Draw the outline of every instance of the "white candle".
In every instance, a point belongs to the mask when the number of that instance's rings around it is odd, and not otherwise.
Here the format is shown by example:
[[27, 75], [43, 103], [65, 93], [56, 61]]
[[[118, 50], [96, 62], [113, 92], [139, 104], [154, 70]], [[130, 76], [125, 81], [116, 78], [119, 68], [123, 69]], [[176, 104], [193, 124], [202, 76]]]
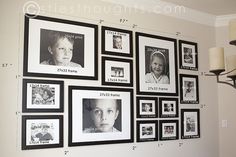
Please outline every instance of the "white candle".
[[210, 71], [224, 70], [225, 69], [224, 56], [224, 48], [220, 47], [212, 47], [214, 48], [210, 48], [209, 51], [209, 67]]
[[226, 60], [227, 66], [227, 72], [232, 71], [231, 73], [227, 74], [228, 77], [232, 77], [232, 76], [236, 77], [236, 70], [233, 71], [231, 70], [236, 69], [236, 55], [230, 55], [232, 56], [227, 56]]
[[229, 22], [229, 36], [230, 44], [236, 45], [236, 19], [232, 20]]

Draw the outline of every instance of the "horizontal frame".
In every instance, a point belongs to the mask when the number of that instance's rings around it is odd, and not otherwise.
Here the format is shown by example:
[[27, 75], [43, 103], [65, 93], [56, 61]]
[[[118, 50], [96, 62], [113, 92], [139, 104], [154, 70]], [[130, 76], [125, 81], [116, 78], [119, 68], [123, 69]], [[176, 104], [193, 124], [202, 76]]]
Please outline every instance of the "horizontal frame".
[[[119, 56], [129, 57], [133, 57], [133, 38], [132, 31], [121, 29], [110, 27], [102, 26], [102, 54], [114, 55]], [[116, 45], [117, 44], [119, 45]]]
[[98, 78], [98, 26], [97, 25], [61, 19], [49, 17], [27, 14], [25, 14], [25, 24], [24, 47], [24, 61], [23, 74], [24, 76], [39, 77], [66, 78], [74, 79], [78, 79], [97, 80]]
[[[128, 143], [133, 142], [133, 89], [109, 88], [90, 87], [78, 86], [69, 86], [69, 146], [97, 145], [102, 144]], [[104, 115], [108, 115], [106, 108], [110, 107], [109, 111], [113, 111], [116, 116], [108, 118]], [[95, 113], [102, 113], [105, 117], [98, 120], [100, 116], [95, 116]], [[106, 123], [106, 121], [104, 121], [108, 119], [112, 120]], [[91, 118], [91, 116], [98, 117], [96, 118]], [[107, 125], [103, 125], [104, 122]]]
[[160, 120], [159, 123], [159, 131], [160, 129], [159, 133], [160, 133], [159, 137], [161, 141], [166, 140], [175, 140], [179, 139], [179, 121], [177, 120]]
[[136, 97], [136, 104], [137, 102], [136, 110], [137, 108], [136, 115], [137, 113], [137, 118], [157, 118], [158, 114], [158, 102], [156, 97]]
[[185, 139], [200, 138], [200, 110], [198, 109], [181, 109], [181, 139]]
[[137, 123], [137, 142], [147, 142], [158, 141], [158, 121], [156, 120], [138, 120]]
[[63, 116], [61, 115], [26, 115], [28, 116], [23, 115], [22, 118], [22, 150], [35, 149], [54, 148], [59, 147], [63, 147]]
[[172, 118], [179, 117], [179, 103], [178, 98], [173, 98], [159, 97], [159, 112], [160, 118]]
[[23, 79], [23, 87], [22, 91], [23, 95], [22, 94], [23, 99], [22, 100], [22, 112], [63, 112], [64, 110], [64, 82], [62, 81], [47, 80], [29, 79]]
[[132, 87], [133, 85], [133, 62], [132, 60], [116, 58], [106, 57], [102, 57], [102, 85], [119, 86], [125, 86]]
[[199, 88], [198, 75], [181, 74], [180, 75], [180, 103], [183, 104], [198, 104], [199, 102]]
[[[148, 95], [157, 95], [174, 96], [178, 96], [178, 81], [177, 58], [177, 40], [172, 38], [147, 34], [136, 32], [136, 53], [137, 51], [136, 58], [137, 90], [137, 94]], [[154, 68], [154, 64], [152, 64], [154, 58], [158, 58], [162, 68]], [[154, 71], [159, 71], [154, 73], [152, 69], [157, 69]], [[157, 79], [157, 75], [159, 75]]]
[[183, 69], [197, 71], [198, 69], [198, 48], [197, 43], [183, 40], [179, 40], [179, 65], [180, 69]]

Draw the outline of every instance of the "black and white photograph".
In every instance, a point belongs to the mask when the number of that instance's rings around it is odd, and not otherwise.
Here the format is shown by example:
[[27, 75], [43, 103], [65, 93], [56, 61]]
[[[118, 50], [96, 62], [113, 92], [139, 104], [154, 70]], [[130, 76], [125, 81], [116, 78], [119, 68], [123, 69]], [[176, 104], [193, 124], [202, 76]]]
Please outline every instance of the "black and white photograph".
[[160, 133], [159, 138], [160, 136], [160, 140], [175, 140], [179, 139], [179, 125], [178, 120], [160, 120], [159, 123], [160, 132], [158, 133]]
[[62, 81], [47, 80], [29, 79], [23, 79], [23, 87], [22, 94], [23, 92], [22, 98], [23, 96], [22, 103], [22, 112], [63, 112], [64, 110], [64, 82]]
[[157, 98], [153, 97], [136, 97], [137, 107], [136, 105], [137, 113], [136, 111], [137, 117], [138, 118], [155, 118], [157, 117], [158, 109], [158, 103]]
[[179, 117], [179, 111], [178, 98], [172, 98], [160, 97], [159, 100], [159, 106], [160, 118], [172, 118]]
[[158, 121], [154, 120], [141, 120], [137, 121], [137, 142], [144, 142], [157, 141], [158, 139]]
[[180, 69], [192, 70], [197, 71], [198, 69], [198, 48], [197, 43], [188, 41], [180, 40], [179, 41], [179, 65]]
[[181, 109], [181, 138], [183, 139], [196, 138], [200, 138], [200, 110], [198, 109]]
[[180, 74], [180, 103], [184, 104], [198, 104], [199, 102], [199, 93], [198, 76], [196, 75], [190, 75], [184, 74]]
[[177, 58], [177, 43], [176, 39], [153, 35], [136, 32], [136, 47], [137, 55], [136, 60], [137, 70], [136, 74], [137, 74], [137, 94], [157, 95], [155, 94], [162, 95], [170, 95], [174, 96], [178, 95], [178, 88], [177, 81], [178, 83]]
[[22, 150], [31, 149], [54, 148], [57, 147], [63, 147], [63, 116], [59, 115], [33, 115], [25, 116], [26, 115], [22, 116]]
[[102, 54], [114, 55], [118, 56], [131, 57], [133, 56], [132, 31], [128, 30], [121, 29], [115, 28], [110, 27], [102, 26]]
[[133, 86], [133, 64], [132, 60], [126, 59], [115, 58], [107, 57], [102, 57], [102, 85], [121, 86]]
[[131, 89], [107, 88], [89, 87], [69, 86], [69, 146], [88, 145], [106, 144], [119, 143], [128, 143], [133, 141], [133, 92]]
[[97, 58], [98, 36], [97, 32], [98, 26], [96, 25], [79, 22], [60, 19], [49, 17], [40, 16], [36, 16], [32, 19], [28, 13], [25, 17], [25, 26], [24, 61], [24, 76], [54, 77], [59, 78], [86, 79], [96, 80], [98, 76], [97, 71]]

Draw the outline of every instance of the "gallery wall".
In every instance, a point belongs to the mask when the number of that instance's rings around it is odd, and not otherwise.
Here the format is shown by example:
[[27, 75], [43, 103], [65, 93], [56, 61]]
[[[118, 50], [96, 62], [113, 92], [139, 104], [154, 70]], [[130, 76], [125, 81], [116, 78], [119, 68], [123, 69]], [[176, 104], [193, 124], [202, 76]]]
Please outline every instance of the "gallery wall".
[[[91, 156], [102, 156], [106, 157], [111, 156], [117, 157], [123, 155], [140, 157], [146, 155], [153, 157], [157, 155], [169, 157], [173, 156], [206, 157], [215, 157], [219, 156], [218, 149], [218, 106], [217, 93], [217, 87], [214, 78], [209, 78], [200, 74], [208, 71], [208, 48], [215, 45], [215, 31], [214, 27], [208, 26], [153, 13], [135, 9], [127, 11], [118, 11], [113, 9], [121, 6], [93, 0], [85, 1], [45, 1], [47, 0], [36, 1], [39, 5], [41, 9], [40, 15], [48, 16], [76, 21], [91, 23], [99, 25], [99, 30], [101, 25], [132, 30], [134, 32], [141, 32], [197, 42], [199, 55], [199, 67], [198, 71], [193, 71], [179, 70], [178, 73], [189, 74], [194, 74], [199, 76], [199, 84], [200, 104], [179, 104], [179, 109], [188, 108], [196, 108], [200, 109], [200, 113], [201, 137], [196, 139], [181, 139], [173, 141], [161, 141], [137, 143], [135, 134], [133, 143], [99, 145], [68, 147], [68, 94], [65, 92], [64, 97], [65, 106], [64, 113], [60, 113], [64, 118], [64, 147], [60, 148], [41, 149], [33, 150], [21, 150], [21, 116], [26, 114], [21, 112], [22, 104], [22, 85], [24, 30], [24, 15], [23, 11], [24, 5], [27, 1], [22, 1], [6, 0], [0, 2], [1, 13], [0, 17], [1, 21], [1, 53], [0, 62], [2, 66], [0, 67], [1, 79], [1, 114], [0, 123], [1, 127], [0, 136], [0, 148], [2, 157], [13, 156], [21, 157], [40, 156], [67, 156], [71, 157], [80, 155]], [[101, 39], [99, 31], [98, 50], [99, 54], [98, 67], [98, 81], [93, 81], [69, 79], [64, 79], [65, 87], [64, 92], [68, 90], [68, 85], [87, 86], [101, 86]], [[134, 107], [134, 123], [136, 120], [136, 108]], [[110, 9], [108, 13], [100, 8]], [[134, 77], [136, 76], [136, 67], [134, 66]], [[134, 92], [136, 89], [136, 82], [134, 82]], [[80, 9], [84, 6], [91, 9]], [[137, 128], [134, 124], [134, 132]], [[135, 48], [134, 50], [134, 59], [135, 57]], [[136, 102], [134, 98], [134, 106]]]

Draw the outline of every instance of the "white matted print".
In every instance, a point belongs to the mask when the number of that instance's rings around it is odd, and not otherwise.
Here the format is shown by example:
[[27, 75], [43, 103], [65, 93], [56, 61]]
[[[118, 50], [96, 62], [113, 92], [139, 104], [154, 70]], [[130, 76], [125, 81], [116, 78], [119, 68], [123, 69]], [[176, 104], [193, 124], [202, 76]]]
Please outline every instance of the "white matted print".
[[63, 112], [64, 108], [63, 102], [64, 98], [63, 96], [64, 92], [64, 82], [62, 81], [45, 80], [27, 79], [23, 79], [23, 91], [22, 112]]
[[62, 139], [63, 133], [63, 117], [61, 116], [51, 116], [45, 115], [47, 116], [22, 116], [22, 149], [36, 149], [43, 148], [62, 147], [63, 145], [63, 137]]
[[106, 57], [102, 57], [102, 85], [106, 85], [123, 86], [133, 86], [133, 64], [132, 60], [123, 59]]
[[124, 56], [132, 57], [133, 53], [132, 46], [132, 31], [120, 29], [108, 27], [102, 26], [102, 53], [105, 54], [113, 55]]
[[133, 104], [132, 103], [133, 93], [131, 89], [122, 89], [87, 87], [83, 87], [69, 86], [69, 119], [70, 123], [69, 128], [69, 146], [84, 145], [100, 144], [115, 143], [115, 141], [120, 142], [133, 142], [132, 109]]
[[177, 70], [177, 62], [176, 39], [140, 33], [136, 33], [136, 44], [137, 56], [136, 60], [137, 66], [137, 70], [138, 94], [148, 94], [157, 95], [155, 94], [164, 95], [178, 95], [178, 89], [177, 83], [178, 79]]
[[97, 25], [82, 23], [78, 22], [41, 16], [30, 17], [28, 14], [25, 17], [25, 28], [24, 61], [24, 76], [56, 77], [62, 78], [87, 79], [97, 79]]

